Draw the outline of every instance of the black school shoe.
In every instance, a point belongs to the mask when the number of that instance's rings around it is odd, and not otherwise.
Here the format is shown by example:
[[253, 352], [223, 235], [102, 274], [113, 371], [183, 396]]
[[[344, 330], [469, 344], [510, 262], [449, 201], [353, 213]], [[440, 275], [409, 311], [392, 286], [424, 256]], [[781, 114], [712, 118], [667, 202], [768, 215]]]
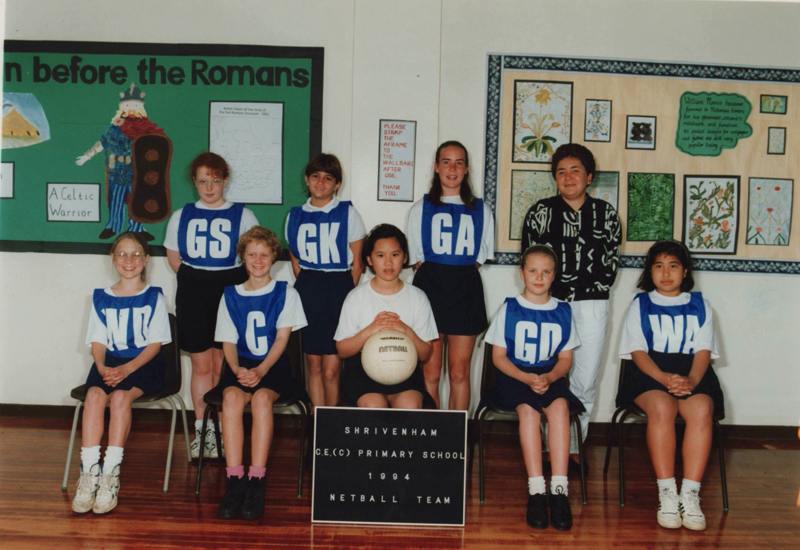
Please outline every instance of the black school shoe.
[[226, 480], [226, 488], [225, 493], [219, 505], [217, 516], [221, 519], [232, 519], [238, 517], [241, 513], [243, 500], [245, 496], [245, 492], [247, 487], [247, 480], [243, 477], [228, 477]]
[[539, 494], [535, 495], [529, 495], [528, 499], [526, 519], [529, 526], [538, 529], [545, 529], [548, 525], [548, 512], [547, 508], [548, 498], [546, 494]]
[[558, 530], [569, 530], [572, 525], [572, 516], [569, 501], [567, 495], [561, 494], [552, 494], [548, 496], [550, 511], [550, 517], [553, 527]]
[[265, 478], [261, 478], [252, 478], [248, 479], [244, 498], [241, 509], [241, 514], [242, 518], [249, 520], [257, 519], [264, 515], [264, 492]]

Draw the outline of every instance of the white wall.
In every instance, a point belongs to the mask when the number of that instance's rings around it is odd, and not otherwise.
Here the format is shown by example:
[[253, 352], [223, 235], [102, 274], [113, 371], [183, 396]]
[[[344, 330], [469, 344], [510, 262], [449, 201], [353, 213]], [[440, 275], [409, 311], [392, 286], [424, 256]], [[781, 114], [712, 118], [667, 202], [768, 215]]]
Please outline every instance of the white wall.
[[[485, 118], [486, 62], [487, 53], [528, 53], [800, 68], [800, 35], [795, 31], [800, 15], [798, 5], [712, 2], [578, 1], [510, 0], [489, 3], [482, 0], [341, 0], [186, 2], [171, 0], [129, 2], [92, 0], [66, 3], [55, 0], [6, 0], [6, 38], [19, 39], [225, 43], [313, 46], [325, 47], [323, 149], [338, 154], [346, 167], [344, 194], [352, 197], [369, 227], [384, 220], [403, 226], [408, 204], [376, 201], [378, 118], [418, 120], [415, 195], [419, 198], [427, 188], [435, 144], [445, 139], [461, 139], [471, 151], [473, 175], [482, 175]], [[4, 353], [0, 374], [0, 403], [70, 404], [66, 389], [83, 382], [90, 359], [83, 343], [90, 288], [110, 283], [114, 277], [106, 257], [79, 255], [0, 253], [0, 344]], [[713, 303], [720, 330], [723, 356], [717, 368], [727, 396], [728, 422], [738, 424], [795, 425], [800, 413], [800, 372], [789, 343], [799, 327], [800, 276], [706, 273], [698, 274], [698, 286]], [[622, 315], [633, 293], [637, 272], [623, 269], [615, 287], [612, 303], [612, 327], [594, 420], [607, 421], [612, 411], [617, 372], [616, 347]], [[491, 266], [482, 269], [490, 312], [519, 288], [515, 267]], [[172, 307], [175, 282], [162, 257], [151, 259], [151, 281], [164, 287]], [[284, 264], [275, 271], [279, 278], [290, 277]], [[100, 23], [120, 20], [120, 13], [130, 25]]]

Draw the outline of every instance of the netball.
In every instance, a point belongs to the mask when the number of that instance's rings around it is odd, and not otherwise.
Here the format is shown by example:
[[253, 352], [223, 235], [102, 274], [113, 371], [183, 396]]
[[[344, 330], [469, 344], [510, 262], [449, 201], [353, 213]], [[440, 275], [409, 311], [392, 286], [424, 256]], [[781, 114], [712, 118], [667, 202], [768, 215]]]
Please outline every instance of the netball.
[[404, 334], [396, 331], [388, 330], [383, 330], [372, 335], [366, 342], [363, 348], [361, 357], [364, 370], [369, 377], [379, 383], [386, 385], [397, 384], [406, 380], [412, 375], [417, 363], [417, 352], [412, 340]]

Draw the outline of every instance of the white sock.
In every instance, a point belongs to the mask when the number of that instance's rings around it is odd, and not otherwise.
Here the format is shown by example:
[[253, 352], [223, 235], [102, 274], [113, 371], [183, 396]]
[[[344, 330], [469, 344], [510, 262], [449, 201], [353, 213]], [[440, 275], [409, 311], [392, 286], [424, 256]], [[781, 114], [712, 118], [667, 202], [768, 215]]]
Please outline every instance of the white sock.
[[528, 487], [529, 495], [546, 494], [545, 482], [545, 478], [542, 476], [537, 476], [533, 477], [528, 477]]
[[195, 423], [195, 432], [199, 434], [201, 432], [202, 428], [203, 420], [201, 419], [196, 419], [194, 425]]
[[659, 493], [666, 490], [673, 494], [677, 495], [677, 488], [676, 481], [674, 477], [669, 477], [671, 478], [657, 479], [657, 484]]
[[568, 476], [551, 476], [550, 490], [550, 494], [556, 495], [561, 494], [568, 496]]
[[124, 452], [123, 447], [112, 446], [108, 446], [105, 452], [103, 468], [103, 474], [111, 474], [116, 466], [120, 465], [122, 461]]
[[92, 466], [100, 462], [100, 445], [89, 447], [82, 447], [80, 452], [82, 471], [85, 472], [89, 472]]
[[681, 495], [694, 491], [694, 492], [699, 493], [701, 485], [700, 482], [684, 478], [682, 481], [681, 491]]

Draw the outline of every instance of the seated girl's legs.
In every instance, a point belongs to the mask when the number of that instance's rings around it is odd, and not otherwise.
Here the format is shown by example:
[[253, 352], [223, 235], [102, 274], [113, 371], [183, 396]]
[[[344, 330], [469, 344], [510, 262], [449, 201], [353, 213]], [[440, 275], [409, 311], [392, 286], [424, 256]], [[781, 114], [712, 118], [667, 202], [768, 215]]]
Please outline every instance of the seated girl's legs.
[[129, 390], [116, 390], [111, 393], [109, 401], [110, 417], [109, 425], [108, 446], [124, 447], [130, 431], [132, 413], [131, 408], [134, 401], [143, 394], [141, 389], [135, 387]]
[[447, 336], [440, 333], [437, 340], [432, 341], [432, 352], [428, 361], [423, 363], [423, 372], [426, 389], [433, 399], [437, 408], [440, 408], [439, 388], [442, 365], [442, 349]]
[[251, 395], [235, 387], [231, 386], [226, 388], [223, 393], [222, 416], [225, 429], [222, 433], [225, 451], [226, 466], [232, 468], [243, 465], [243, 445], [244, 441], [243, 426], [243, 415], [245, 406], [251, 400]]
[[342, 362], [338, 355], [334, 354], [322, 355], [322, 375], [325, 400], [325, 404], [329, 406], [337, 406], [339, 401], [340, 377]]
[[647, 415], [647, 439], [648, 447], [655, 474], [657, 479], [665, 479], [674, 477], [675, 451], [676, 447], [675, 420], [678, 410], [678, 400], [666, 392], [659, 390], [651, 390], [641, 394], [634, 399], [635, 404], [639, 406]]
[[251, 444], [251, 467], [265, 467], [266, 465], [273, 434], [273, 405], [279, 396], [274, 390], [267, 388], [260, 388], [253, 394], [251, 402], [252, 421]]
[[543, 476], [543, 472], [541, 454], [542, 450], [541, 443], [540, 420], [540, 413], [528, 404], [521, 404], [516, 407], [519, 420], [519, 436], [523, 459], [528, 477], [539, 477]]
[[378, 393], [367, 393], [360, 396], [357, 401], [357, 406], [363, 408], [389, 408], [389, 401], [385, 395]]
[[99, 446], [101, 441], [104, 429], [104, 412], [110, 396], [104, 392], [101, 388], [95, 386], [88, 388], [84, 402], [84, 409], [82, 417], [82, 447], [92, 447]]
[[307, 390], [312, 403], [315, 407], [318, 406], [326, 405], [325, 390], [323, 380], [323, 371], [322, 362], [323, 356], [314, 354], [305, 354], [307, 369]]
[[678, 413], [685, 419], [686, 426], [682, 445], [683, 467], [683, 478], [698, 481], [702, 481], [711, 446], [712, 438], [713, 412], [713, 401], [710, 396], [703, 394], [696, 394], [684, 400], [678, 400]]
[[218, 383], [221, 371], [222, 359], [222, 350], [213, 347], [201, 352], [190, 353], [192, 370], [191, 383], [191, 394], [196, 420], [202, 420], [205, 410], [205, 403], [203, 399], [204, 395]]
[[470, 366], [476, 335], [448, 335], [447, 359], [450, 390], [448, 406], [449, 410], [467, 410], [470, 402]]
[[387, 399], [391, 408], [412, 409], [422, 409], [423, 398], [421, 393], [416, 390], [407, 390], [399, 393], [386, 396]]
[[553, 476], [568, 476], [568, 467], [570, 436], [570, 422], [568, 401], [564, 398], [558, 398], [553, 401], [544, 411], [548, 424], [548, 446]]

